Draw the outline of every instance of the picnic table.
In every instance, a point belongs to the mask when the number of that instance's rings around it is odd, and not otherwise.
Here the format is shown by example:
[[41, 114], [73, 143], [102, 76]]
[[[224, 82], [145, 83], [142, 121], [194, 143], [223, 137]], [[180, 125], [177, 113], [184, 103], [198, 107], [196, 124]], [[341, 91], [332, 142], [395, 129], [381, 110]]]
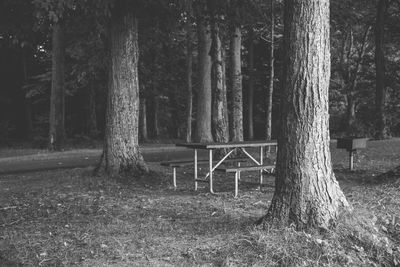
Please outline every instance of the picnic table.
[[[247, 141], [239, 142], [219, 143], [215, 142], [205, 143], [178, 143], [176, 146], [189, 148], [194, 150], [193, 158], [194, 170], [195, 191], [198, 187], [198, 182], [204, 182], [209, 183], [209, 189], [210, 193], [214, 193], [213, 186], [213, 172], [216, 171], [235, 172], [235, 197], [237, 194], [237, 184], [240, 177], [240, 171], [260, 170], [260, 185], [262, 182], [262, 174], [263, 170], [268, 168], [271, 169], [271, 166], [263, 165], [264, 161], [264, 148], [273, 146], [277, 147], [277, 140], [270, 140], [268, 141]], [[242, 151], [244, 156], [250, 160], [254, 164], [251, 166], [240, 166], [240, 164], [235, 168], [230, 168], [218, 169], [221, 164], [228, 160], [229, 156], [236, 151]], [[198, 178], [198, 150], [208, 150], [208, 171], [204, 178]], [[213, 152], [218, 149], [223, 149], [227, 153], [218, 160], [214, 161], [213, 158]], [[259, 155], [255, 157], [254, 151], [250, 152], [250, 148], [254, 148], [259, 150]]]

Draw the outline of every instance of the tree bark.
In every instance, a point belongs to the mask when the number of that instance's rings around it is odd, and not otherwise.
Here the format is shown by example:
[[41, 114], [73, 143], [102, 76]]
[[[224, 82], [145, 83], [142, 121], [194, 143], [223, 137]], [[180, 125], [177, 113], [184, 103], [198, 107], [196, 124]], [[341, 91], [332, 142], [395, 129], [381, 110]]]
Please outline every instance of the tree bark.
[[106, 118], [107, 122], [106, 126], [104, 146], [102, 161], [98, 170], [103, 170], [110, 175], [129, 174], [135, 176], [147, 171], [148, 170], [140, 151], [138, 142], [139, 104], [138, 63], [139, 50], [138, 45], [138, 25], [136, 17], [133, 11], [128, 8], [127, 2], [117, 2], [112, 12], [111, 23], [111, 80], [108, 95], [108, 102]]
[[248, 52], [248, 71], [249, 75], [248, 88], [248, 136], [249, 140], [253, 140], [254, 138], [254, 124], [253, 117], [254, 111], [253, 113], [254, 107], [254, 31], [252, 26], [251, 25], [249, 29]]
[[270, 46], [269, 75], [269, 80], [267, 98], [266, 121], [266, 140], [271, 140], [272, 138], [272, 111], [273, 101], [274, 79], [274, 34], [275, 22], [274, 15], [275, 17], [274, 6], [274, 0], [270, 0], [271, 2], [270, 4], [271, 14], [270, 37], [271, 41]]
[[212, 64], [211, 72], [212, 102], [212, 133], [215, 142], [229, 142], [228, 123], [228, 119], [226, 115], [227, 105], [226, 88], [224, 85], [223, 76], [222, 49], [220, 34], [219, 17], [215, 9], [215, 4], [214, 0], [208, 0], [208, 6], [210, 10], [211, 18], [211, 37], [212, 41], [210, 53]]
[[383, 139], [388, 137], [388, 133], [386, 123], [385, 111], [386, 99], [385, 72], [385, 66], [384, 43], [384, 32], [385, 18], [387, 14], [388, 0], [379, 0], [377, 7], [377, 12], [375, 34], [375, 54], [376, 76], [376, 84], [375, 107], [375, 112], [376, 116], [375, 125], [375, 139]]
[[284, 83], [282, 95], [282, 123], [278, 140], [278, 153], [276, 171], [276, 189], [270, 206], [266, 216], [262, 218], [260, 222], [269, 222], [280, 225], [286, 225], [295, 224], [298, 229], [311, 228], [327, 228], [334, 224], [342, 207], [348, 206], [346, 199], [335, 178], [332, 168], [329, 146], [329, 134], [328, 93], [330, 77], [329, 5], [329, 0], [310, 1], [296, 0], [285, 0], [284, 38], [286, 54], [284, 64]]
[[186, 134], [185, 138], [186, 142], [192, 142], [192, 119], [193, 105], [192, 78], [193, 68], [192, 70], [193, 64], [193, 60], [192, 29], [192, 23], [191, 19], [192, 15], [192, 0], [186, 0], [187, 8], [186, 6], [187, 14], [187, 19], [185, 27], [186, 33], [186, 85], [187, 89], [186, 110]]
[[213, 140], [211, 130], [211, 58], [209, 55], [211, 44], [210, 28], [208, 22], [201, 16], [203, 15], [198, 15], [197, 33], [198, 37], [198, 70], [199, 68], [198, 81], [197, 110], [196, 119], [196, 142], [209, 142]]
[[230, 56], [230, 79], [232, 91], [232, 104], [231, 135], [232, 141], [243, 141], [243, 108], [242, 85], [241, 62], [241, 27], [238, 25], [232, 25], [231, 29], [230, 50], [231, 55]]
[[50, 104], [49, 127], [49, 150], [54, 151], [61, 151], [64, 147], [65, 131], [64, 127], [65, 121], [65, 87], [64, 83], [65, 59], [65, 45], [63, 25], [59, 22], [53, 25], [52, 34], [52, 78], [51, 93]]

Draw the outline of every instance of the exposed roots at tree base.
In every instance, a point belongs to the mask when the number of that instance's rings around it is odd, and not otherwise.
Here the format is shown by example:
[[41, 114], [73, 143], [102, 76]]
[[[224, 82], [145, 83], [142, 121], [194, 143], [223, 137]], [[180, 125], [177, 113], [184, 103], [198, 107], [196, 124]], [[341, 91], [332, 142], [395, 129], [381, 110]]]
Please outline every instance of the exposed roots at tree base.
[[108, 175], [114, 178], [126, 178], [130, 179], [135, 178], [139, 178], [149, 173], [149, 171], [148, 167], [144, 161], [143, 159], [132, 163], [131, 165], [115, 168], [111, 168], [107, 165], [104, 153], [102, 153], [99, 164], [96, 167], [93, 171], [93, 175], [98, 176]]

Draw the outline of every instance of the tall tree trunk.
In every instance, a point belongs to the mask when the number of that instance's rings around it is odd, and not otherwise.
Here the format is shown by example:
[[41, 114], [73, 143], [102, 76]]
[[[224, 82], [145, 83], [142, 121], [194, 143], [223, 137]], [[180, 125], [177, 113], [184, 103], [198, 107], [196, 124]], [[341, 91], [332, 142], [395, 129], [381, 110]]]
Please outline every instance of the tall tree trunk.
[[232, 106], [231, 132], [232, 136], [231, 137], [233, 141], [243, 141], [243, 108], [242, 85], [241, 62], [241, 27], [237, 25], [233, 25], [231, 29], [230, 44], [230, 64], [230, 70], [231, 72], [230, 79], [232, 91], [232, 102], [231, 100]]
[[337, 219], [340, 209], [348, 205], [347, 201], [336, 180], [332, 168], [329, 146], [329, 134], [328, 93], [330, 77], [329, 5], [329, 0], [310, 1], [296, 0], [285, 0], [284, 38], [286, 54], [284, 64], [284, 83], [282, 95], [282, 122], [280, 134], [278, 138], [278, 154], [276, 170], [276, 188], [269, 210], [261, 222], [266, 221], [281, 225], [295, 224], [298, 229], [311, 228], [327, 228]]
[[148, 170], [140, 151], [138, 141], [139, 105], [138, 64], [139, 49], [138, 46], [138, 23], [133, 11], [128, 6], [127, 1], [121, 1], [116, 3], [111, 18], [111, 80], [108, 95], [108, 104], [106, 117], [107, 121], [103, 154], [99, 170], [103, 170], [110, 175], [115, 175], [126, 173], [136, 175]]
[[139, 114], [140, 122], [140, 138], [144, 141], [148, 140], [147, 123], [146, 100], [146, 98], [144, 97], [140, 99], [140, 110]]
[[96, 106], [96, 93], [94, 87], [94, 82], [93, 80], [91, 84], [89, 84], [87, 95], [87, 112], [86, 131], [89, 136], [93, 138], [97, 137], [98, 135], [97, 119]]
[[254, 122], [253, 118], [254, 102], [254, 31], [252, 26], [250, 26], [249, 31], [249, 35], [248, 46], [249, 44], [248, 53], [248, 70], [249, 75], [248, 88], [248, 136], [250, 140], [254, 140]]
[[193, 60], [192, 29], [192, 19], [191, 21], [192, 13], [192, 0], [186, 0], [187, 19], [185, 27], [186, 33], [186, 85], [187, 89], [186, 112], [186, 134], [185, 138], [186, 142], [192, 142], [192, 119], [193, 105], [192, 78], [193, 68], [192, 70], [193, 64]]
[[64, 125], [65, 121], [65, 87], [64, 83], [65, 59], [64, 29], [62, 24], [60, 22], [53, 24], [52, 35], [52, 78], [51, 93], [50, 104], [49, 127], [49, 150], [59, 151], [63, 150], [64, 145], [65, 133]]
[[270, 37], [271, 41], [270, 46], [270, 58], [269, 65], [270, 69], [269, 74], [269, 80], [267, 98], [266, 121], [266, 140], [271, 140], [272, 138], [272, 113], [273, 101], [274, 79], [274, 34], [275, 22], [274, 15], [275, 17], [274, 6], [274, 0], [269, 0], [271, 1], [270, 5], [271, 13]]
[[383, 139], [388, 137], [385, 114], [386, 95], [385, 76], [385, 66], [384, 43], [384, 31], [385, 19], [387, 12], [388, 4], [388, 0], [379, 0], [377, 7], [377, 12], [375, 34], [375, 53], [376, 75], [376, 84], [375, 107], [376, 113], [375, 130], [376, 128], [375, 137], [377, 139]]
[[210, 28], [208, 23], [205, 21], [201, 15], [198, 18], [197, 30], [198, 40], [198, 70], [199, 68], [198, 81], [197, 109], [196, 122], [196, 142], [209, 142], [213, 140], [211, 130], [211, 58], [209, 55], [211, 44]]
[[[32, 104], [30, 99], [26, 97], [26, 91], [23, 87], [22, 90], [24, 99], [24, 103], [25, 133], [25, 138], [29, 140], [31, 140], [33, 136], [32, 135], [33, 127]], [[27, 85], [28, 81], [28, 74], [27, 57], [27, 53], [26, 49], [22, 48], [22, 66], [23, 82], [22, 86], [23, 86]]]
[[212, 132], [215, 142], [229, 142], [228, 123], [228, 119], [226, 116], [227, 105], [226, 90], [223, 79], [224, 78], [222, 60], [222, 48], [220, 36], [219, 17], [215, 9], [215, 4], [214, 0], [208, 0], [208, 6], [210, 10], [211, 18], [211, 37], [212, 41], [210, 53], [212, 62], [211, 74], [212, 100]]

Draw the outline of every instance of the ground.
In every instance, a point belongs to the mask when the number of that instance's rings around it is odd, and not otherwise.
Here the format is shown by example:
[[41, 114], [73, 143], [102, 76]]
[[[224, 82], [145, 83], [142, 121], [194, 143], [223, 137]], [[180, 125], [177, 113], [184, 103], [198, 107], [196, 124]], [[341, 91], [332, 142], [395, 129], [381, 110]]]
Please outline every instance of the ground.
[[263, 192], [256, 190], [256, 173], [243, 174], [238, 198], [233, 198], [233, 175], [218, 175], [216, 179], [216, 190], [220, 194], [210, 195], [204, 188], [194, 193], [191, 168], [178, 170], [178, 189], [174, 190], [171, 185], [171, 169], [161, 167], [156, 163], [150, 163], [151, 172], [149, 176], [116, 181], [103, 177], [92, 177], [91, 167], [6, 175], [0, 176], [0, 266], [234, 266], [394, 266], [399, 264], [400, 226], [400, 179], [386, 179], [384, 183], [376, 183], [376, 176], [400, 165], [400, 138], [382, 141], [369, 141], [367, 149], [359, 151], [355, 158], [356, 171], [347, 171], [347, 152], [332, 149], [335, 172], [340, 184], [353, 208], [353, 214], [343, 213], [336, 228], [324, 233], [298, 232], [291, 228], [262, 230], [254, 227], [253, 223], [265, 213], [273, 193], [273, 177], [268, 178]]

